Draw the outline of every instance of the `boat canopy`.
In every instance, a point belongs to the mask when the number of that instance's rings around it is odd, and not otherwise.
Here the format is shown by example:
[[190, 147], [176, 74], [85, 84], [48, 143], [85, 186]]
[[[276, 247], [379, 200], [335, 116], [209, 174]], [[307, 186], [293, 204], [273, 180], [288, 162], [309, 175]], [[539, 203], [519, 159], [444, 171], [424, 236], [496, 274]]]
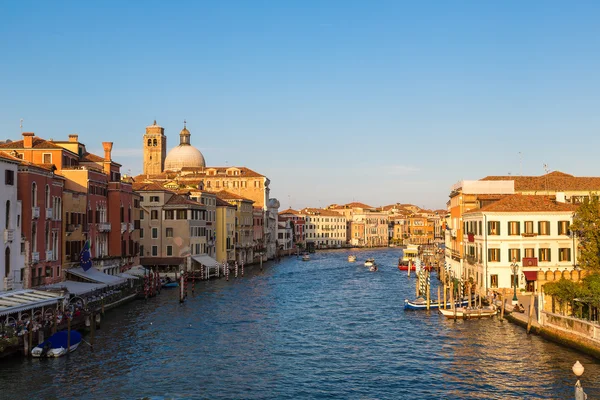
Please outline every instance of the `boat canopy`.
[[6, 315], [19, 312], [41, 307], [46, 307], [51, 306], [63, 301], [64, 295], [58, 293], [36, 290], [19, 290], [0, 294], [0, 316]]
[[[45, 341], [37, 346], [38, 347], [43, 348], [46, 344], [50, 344], [50, 348], [56, 349], [61, 348], [67, 348], [68, 343], [68, 330], [57, 332], [51, 336]], [[81, 342], [81, 335], [78, 331], [70, 330], [70, 346], [72, 346], [80, 342]]]

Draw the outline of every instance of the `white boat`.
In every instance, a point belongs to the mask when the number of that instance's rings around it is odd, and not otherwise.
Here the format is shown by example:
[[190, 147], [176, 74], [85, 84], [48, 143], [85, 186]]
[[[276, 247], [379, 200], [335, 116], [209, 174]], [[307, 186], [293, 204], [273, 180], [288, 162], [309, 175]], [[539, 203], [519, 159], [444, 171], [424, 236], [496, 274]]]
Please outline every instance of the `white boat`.
[[364, 263], [364, 264], [366, 267], [370, 267], [374, 265], [375, 264], [375, 260], [372, 258], [368, 258]]
[[302, 256], [302, 261], [309, 261], [310, 259], [310, 258], [309, 254], [305, 254], [303, 255]]
[[81, 342], [81, 335], [79, 332], [71, 330], [69, 339], [67, 331], [61, 331], [52, 335], [46, 340], [32, 349], [31, 354], [34, 357], [60, 357], [68, 353], [67, 349], [68, 347], [70, 353], [76, 350]]
[[[493, 316], [497, 314], [497, 308], [494, 306], [488, 306], [486, 307], [478, 308], [456, 307], [456, 319], [471, 319], [488, 318]], [[451, 309], [439, 309], [439, 312], [447, 318], [451, 319], [455, 318], [455, 311]]]
[[356, 260], [356, 256], [354, 255], [349, 255], [348, 258], [348, 262], [355, 262]]
[[379, 269], [378, 268], [376, 264], [374, 264], [370, 266], [369, 269], [370, 272], [375, 272]]

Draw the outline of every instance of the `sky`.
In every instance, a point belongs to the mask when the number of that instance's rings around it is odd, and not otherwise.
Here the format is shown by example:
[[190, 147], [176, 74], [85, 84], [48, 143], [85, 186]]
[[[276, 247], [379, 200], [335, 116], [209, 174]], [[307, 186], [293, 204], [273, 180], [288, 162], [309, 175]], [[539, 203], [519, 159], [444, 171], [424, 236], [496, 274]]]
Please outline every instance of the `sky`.
[[168, 150], [178, 144], [178, 135], [186, 119], [192, 143], [203, 153], [208, 166], [243, 165], [271, 179], [271, 196], [279, 198], [282, 208], [316, 207], [359, 201], [375, 206], [401, 202], [435, 209], [444, 208], [452, 185], [461, 180], [478, 179], [488, 175], [542, 175], [546, 169], [584, 176], [599, 176], [600, 80], [600, 2], [529, 1], [478, 2], [470, 1], [270, 1], [249, 1], [3, 2], [0, 7], [0, 139], [20, 139], [21, 129], [46, 139], [65, 140], [74, 132], [90, 151], [103, 155], [101, 141], [114, 141], [113, 159], [123, 165], [122, 172], [134, 175], [142, 173], [142, 135], [153, 120], [165, 128]]

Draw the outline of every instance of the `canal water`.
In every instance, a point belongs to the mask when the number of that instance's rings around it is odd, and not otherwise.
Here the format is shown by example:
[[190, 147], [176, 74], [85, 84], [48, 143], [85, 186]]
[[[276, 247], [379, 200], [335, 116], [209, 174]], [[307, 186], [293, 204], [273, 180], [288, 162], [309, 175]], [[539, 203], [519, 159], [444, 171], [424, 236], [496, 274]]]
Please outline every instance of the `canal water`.
[[[577, 359], [586, 367], [582, 383], [590, 398], [599, 398], [600, 364], [583, 354], [561, 347], [535, 336], [527, 336], [523, 329], [497, 319], [477, 321], [453, 321], [442, 319], [437, 312], [404, 312], [403, 299], [414, 297], [414, 275], [410, 278], [396, 269], [399, 249], [357, 251], [358, 263], [347, 263], [348, 250], [318, 252], [307, 263], [293, 257], [265, 265], [264, 271], [246, 269], [244, 278], [199, 283], [184, 305], [179, 305], [176, 291], [163, 291], [161, 295], [148, 301], [137, 301], [107, 313], [97, 334], [94, 353], [85, 344], [67, 357], [49, 360], [13, 359], [0, 361], [0, 399], [32, 399], [244, 399], [572, 399], [575, 380], [570, 368]], [[372, 274], [361, 262], [373, 255], [380, 270]]]

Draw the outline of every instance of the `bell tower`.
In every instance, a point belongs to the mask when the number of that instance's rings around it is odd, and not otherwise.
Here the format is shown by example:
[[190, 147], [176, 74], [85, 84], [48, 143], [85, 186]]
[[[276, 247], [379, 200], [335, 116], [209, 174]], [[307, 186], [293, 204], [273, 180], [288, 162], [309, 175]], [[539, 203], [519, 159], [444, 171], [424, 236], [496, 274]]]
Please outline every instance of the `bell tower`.
[[164, 133], [164, 129], [157, 124], [155, 119], [153, 125], [146, 127], [146, 132], [143, 138], [144, 159], [143, 172], [144, 175], [154, 175], [162, 173], [164, 169], [166, 154], [166, 145], [167, 139]]

